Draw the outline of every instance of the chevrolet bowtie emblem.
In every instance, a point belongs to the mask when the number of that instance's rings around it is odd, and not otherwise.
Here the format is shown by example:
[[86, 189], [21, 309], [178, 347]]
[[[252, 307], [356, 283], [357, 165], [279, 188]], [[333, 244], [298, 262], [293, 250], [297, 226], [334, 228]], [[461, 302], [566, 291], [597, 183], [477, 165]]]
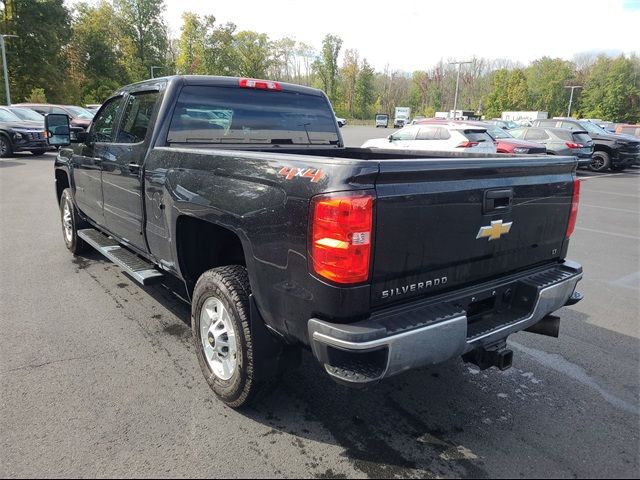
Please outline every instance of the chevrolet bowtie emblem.
[[477, 239], [487, 238], [491, 241], [499, 239], [503, 234], [507, 234], [510, 230], [513, 222], [505, 223], [501, 220], [492, 221], [490, 226], [485, 226], [481, 227], [476, 238]]

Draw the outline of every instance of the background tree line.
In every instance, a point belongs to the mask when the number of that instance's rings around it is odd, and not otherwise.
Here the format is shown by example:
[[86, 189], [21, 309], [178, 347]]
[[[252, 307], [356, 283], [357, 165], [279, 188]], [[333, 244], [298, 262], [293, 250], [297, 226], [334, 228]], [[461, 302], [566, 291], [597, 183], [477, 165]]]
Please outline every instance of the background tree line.
[[[386, 68], [377, 72], [355, 48], [344, 48], [339, 36], [328, 34], [318, 47], [288, 38], [271, 39], [264, 33], [240, 30], [232, 23], [220, 23], [214, 16], [184, 13], [179, 38], [172, 38], [164, 18], [165, 3], [161, 0], [105, 0], [89, 3], [77, 3], [71, 8], [62, 0], [0, 0], [2, 12], [2, 33], [19, 36], [6, 40], [13, 102], [31, 100], [81, 104], [101, 102], [119, 86], [149, 78], [152, 66], [156, 75], [185, 74], [208, 74], [267, 78], [322, 88], [330, 98], [338, 115], [369, 120], [377, 112], [392, 114], [395, 106], [410, 106], [415, 114], [431, 116], [437, 111], [452, 109], [457, 69], [445, 59], [428, 68], [410, 73]], [[508, 60], [473, 58], [471, 64], [462, 66], [458, 108], [478, 111], [491, 118], [509, 110], [542, 110], [554, 116], [566, 115], [569, 93], [565, 86], [571, 84], [584, 85], [574, 99], [574, 112], [583, 116], [630, 122], [640, 121], [640, 59], [637, 55], [613, 57], [580, 54], [571, 61], [546, 57], [534, 61], [527, 66]]]

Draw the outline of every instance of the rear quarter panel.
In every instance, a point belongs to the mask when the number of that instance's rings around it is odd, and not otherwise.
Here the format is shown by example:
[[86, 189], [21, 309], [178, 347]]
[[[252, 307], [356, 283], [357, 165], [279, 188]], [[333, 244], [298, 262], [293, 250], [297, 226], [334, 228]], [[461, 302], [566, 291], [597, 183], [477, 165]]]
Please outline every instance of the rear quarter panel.
[[[313, 316], [316, 305], [329, 305], [326, 316], [352, 315], [353, 306], [345, 301], [359, 296], [368, 305], [369, 287], [335, 288], [313, 277], [308, 270], [307, 247], [310, 197], [321, 193], [372, 188], [378, 170], [377, 163], [371, 162], [272, 153], [224, 150], [159, 147], [151, 151], [146, 161], [145, 176], [145, 189], [148, 241], [151, 252], [164, 267], [182, 277], [175, 238], [177, 220], [182, 215], [199, 218], [236, 232], [243, 245], [252, 291], [261, 314], [267, 323], [292, 339], [306, 339], [306, 321]], [[290, 174], [292, 168], [303, 173], [309, 171], [308, 176]], [[310, 180], [320, 170], [317, 181]], [[350, 296], [345, 295], [344, 290], [351, 290]]]

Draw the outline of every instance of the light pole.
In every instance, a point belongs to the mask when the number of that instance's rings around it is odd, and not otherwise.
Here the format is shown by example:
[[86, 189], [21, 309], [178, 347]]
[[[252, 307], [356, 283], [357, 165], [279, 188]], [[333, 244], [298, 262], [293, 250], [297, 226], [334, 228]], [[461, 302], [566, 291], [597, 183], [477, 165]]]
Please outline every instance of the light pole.
[[568, 117], [571, 117], [572, 99], [573, 101], [574, 90], [578, 88], [583, 88], [583, 86], [575, 85], [573, 86], [565, 86], [565, 88], [570, 88], [571, 90], [570, 99], [568, 109]]
[[456, 61], [454, 62], [449, 62], [450, 65], [455, 64], [453, 65], [458, 65], [455, 94], [454, 99], [453, 119], [455, 120], [456, 115], [457, 111], [457, 104], [459, 84], [461, 65], [464, 64], [470, 64], [474, 62], [470, 61]]
[[154, 69], [160, 69], [164, 67], [158, 66], [152, 66], [150, 67], [151, 73], [151, 79], [155, 78], [154, 75]]
[[6, 58], [5, 47], [5, 37], [17, 37], [17, 35], [0, 34], [0, 44], [2, 52], [3, 66], [4, 71], [5, 89], [6, 93], [7, 105], [10, 106], [11, 104], [10, 89], [9, 85], [8, 70]]

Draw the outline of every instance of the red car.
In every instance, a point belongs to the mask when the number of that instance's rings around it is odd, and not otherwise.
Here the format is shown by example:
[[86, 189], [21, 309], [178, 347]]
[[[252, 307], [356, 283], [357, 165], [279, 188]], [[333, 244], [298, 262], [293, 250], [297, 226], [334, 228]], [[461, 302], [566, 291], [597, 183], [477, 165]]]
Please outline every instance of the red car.
[[547, 152], [545, 145], [539, 143], [518, 139], [514, 137], [507, 131], [495, 125], [486, 122], [470, 121], [457, 121], [441, 119], [427, 119], [417, 121], [416, 124], [437, 123], [460, 123], [481, 126], [487, 129], [487, 133], [494, 138], [498, 153], [519, 154], [546, 154]]

